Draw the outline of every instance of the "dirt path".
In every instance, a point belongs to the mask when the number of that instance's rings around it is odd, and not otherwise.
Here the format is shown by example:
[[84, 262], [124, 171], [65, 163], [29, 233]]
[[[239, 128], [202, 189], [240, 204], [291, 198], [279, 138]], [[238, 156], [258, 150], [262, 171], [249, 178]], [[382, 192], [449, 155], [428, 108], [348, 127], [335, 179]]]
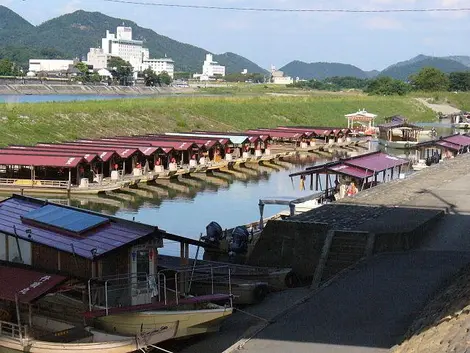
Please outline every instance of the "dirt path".
[[434, 112], [439, 113], [439, 112], [447, 115], [448, 114], [458, 113], [461, 111], [460, 110], [447, 104], [434, 104], [429, 102], [429, 99], [420, 98], [416, 98], [416, 100], [423, 104], [434, 111]]

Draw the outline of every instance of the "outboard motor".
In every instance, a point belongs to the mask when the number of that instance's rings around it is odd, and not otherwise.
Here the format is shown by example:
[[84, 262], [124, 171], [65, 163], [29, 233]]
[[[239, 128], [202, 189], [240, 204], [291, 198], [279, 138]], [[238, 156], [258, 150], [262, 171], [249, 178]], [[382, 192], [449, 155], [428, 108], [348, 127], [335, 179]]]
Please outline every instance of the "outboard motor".
[[242, 254], [246, 253], [248, 248], [249, 234], [248, 230], [243, 226], [237, 226], [232, 232], [232, 241], [230, 245], [230, 252], [237, 254]]
[[223, 238], [224, 234], [222, 227], [216, 222], [213, 221], [207, 225], [206, 228], [206, 236], [201, 237], [201, 240], [208, 244], [215, 246], [219, 246], [220, 242]]

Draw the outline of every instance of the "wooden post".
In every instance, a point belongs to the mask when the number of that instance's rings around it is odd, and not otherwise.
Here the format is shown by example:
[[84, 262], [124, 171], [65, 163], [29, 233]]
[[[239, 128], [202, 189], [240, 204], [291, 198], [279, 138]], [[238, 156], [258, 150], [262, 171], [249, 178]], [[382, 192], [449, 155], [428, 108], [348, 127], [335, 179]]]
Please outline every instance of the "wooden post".
[[31, 186], [34, 187], [35, 173], [34, 166], [31, 166]]
[[[315, 191], [318, 191], [319, 183], [319, 175], [317, 174], [315, 174], [316, 181], [315, 184]], [[313, 177], [313, 174], [312, 175]]]
[[328, 193], [329, 186], [329, 175], [327, 171], [326, 176], [326, 185], [325, 196], [327, 199], [329, 192]]
[[310, 176], [310, 190], [313, 190], [313, 172]]
[[69, 168], [68, 183], [68, 188], [69, 192], [71, 188], [72, 175], [72, 171], [71, 168]]

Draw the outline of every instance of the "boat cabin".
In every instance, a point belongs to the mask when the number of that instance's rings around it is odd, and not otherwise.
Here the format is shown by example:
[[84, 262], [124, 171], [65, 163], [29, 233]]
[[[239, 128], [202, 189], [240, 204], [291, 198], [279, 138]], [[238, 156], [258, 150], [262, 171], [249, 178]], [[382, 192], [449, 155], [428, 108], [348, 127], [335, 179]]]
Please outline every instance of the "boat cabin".
[[408, 160], [396, 157], [380, 152], [374, 152], [368, 154], [342, 159], [316, 166], [310, 167], [303, 171], [290, 174], [291, 178], [299, 176], [301, 180], [301, 189], [305, 189], [306, 178], [310, 175], [310, 190], [324, 192], [324, 200], [334, 200], [341, 199], [347, 196], [351, 196], [360, 191], [375, 186], [379, 183], [386, 182], [398, 178], [410, 162]]
[[414, 148], [416, 151], [416, 161], [420, 163], [424, 163], [428, 166], [432, 164], [439, 163], [442, 159], [453, 158], [458, 154], [467, 153], [470, 149], [470, 136], [457, 134], [441, 137], [435, 140], [427, 141], [417, 144]]
[[379, 143], [387, 147], [394, 148], [408, 148], [413, 145], [417, 144], [419, 140], [419, 134], [422, 129], [422, 127], [409, 123], [405, 120], [400, 120], [398, 121], [393, 121], [384, 124], [378, 125], [379, 131]]

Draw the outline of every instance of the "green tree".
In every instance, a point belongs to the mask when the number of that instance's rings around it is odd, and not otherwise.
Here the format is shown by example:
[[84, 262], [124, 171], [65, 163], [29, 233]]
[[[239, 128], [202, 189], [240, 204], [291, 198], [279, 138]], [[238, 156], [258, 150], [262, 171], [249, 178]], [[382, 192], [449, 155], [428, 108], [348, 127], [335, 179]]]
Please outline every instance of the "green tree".
[[470, 91], [470, 71], [466, 71], [468, 72], [454, 72], [449, 74], [450, 87], [448, 88], [452, 91]]
[[164, 84], [165, 85], [170, 85], [172, 81], [172, 79], [170, 75], [165, 71], [163, 71], [158, 75], [159, 77], [160, 85]]
[[150, 67], [143, 71], [145, 85], [148, 86], [160, 86], [160, 78]]
[[0, 76], [15, 76], [19, 74], [19, 71], [15, 64], [11, 61], [7, 59], [3, 59], [1, 60], [0, 61]]
[[108, 61], [108, 69], [111, 73], [116, 81], [121, 85], [129, 85], [133, 80], [133, 69], [132, 65], [128, 62], [124, 60], [119, 57], [111, 57]]
[[411, 87], [406, 83], [400, 80], [397, 80], [387, 76], [384, 76], [370, 81], [368, 85], [364, 91], [367, 93], [374, 95], [404, 95], [408, 93]]
[[79, 62], [74, 66], [84, 75], [88, 75], [89, 73], [89, 68], [87, 64], [83, 62]]
[[426, 67], [421, 69], [417, 74], [410, 76], [409, 80], [414, 89], [418, 90], [427, 91], [448, 91], [450, 84], [449, 77], [443, 72], [435, 68], [431, 67]]
[[192, 75], [191, 74], [190, 72], [175, 72], [174, 75], [174, 79], [177, 80], [177, 79], [186, 80], [190, 79]]

